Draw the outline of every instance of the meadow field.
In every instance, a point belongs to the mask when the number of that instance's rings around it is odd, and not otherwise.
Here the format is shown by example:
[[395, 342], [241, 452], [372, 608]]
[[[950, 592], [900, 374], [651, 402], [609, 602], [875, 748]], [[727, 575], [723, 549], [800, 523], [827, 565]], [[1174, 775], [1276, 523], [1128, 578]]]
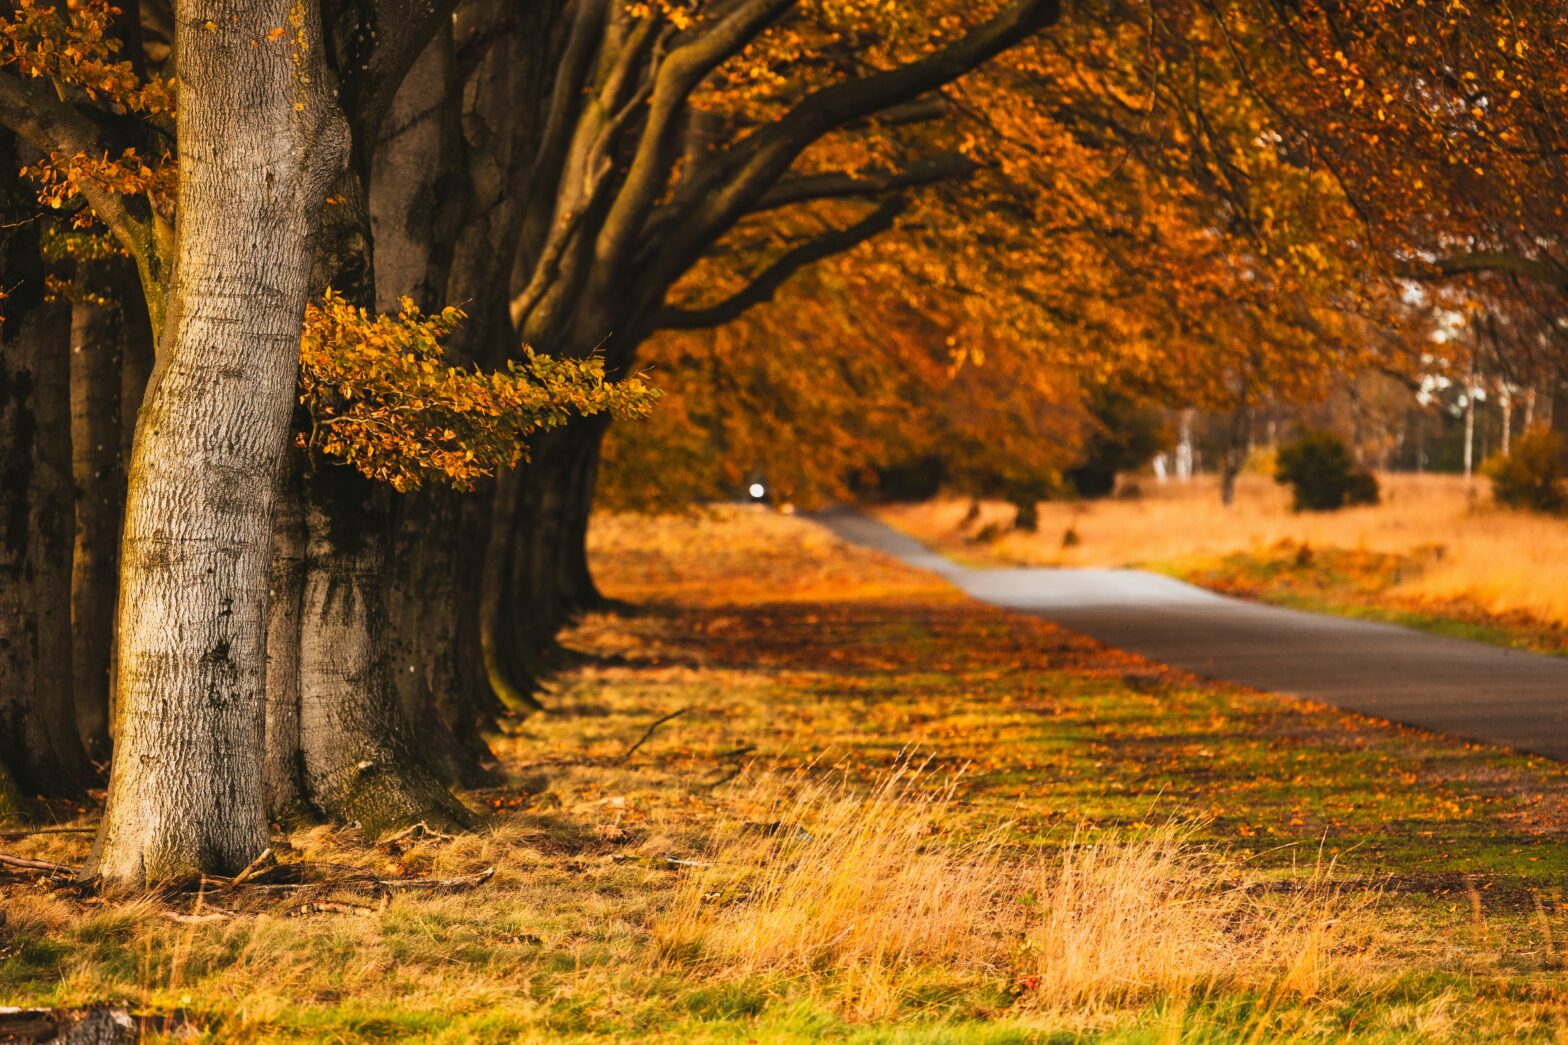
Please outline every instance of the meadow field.
[[[1567, 936], [1568, 774], [1562, 766], [1183, 675], [1025, 617], [971, 603], [937, 580], [841, 544], [807, 521], [762, 510], [725, 509], [700, 518], [598, 520], [593, 538], [602, 583], [635, 609], [586, 618], [567, 637], [574, 661], [551, 685], [548, 713], [517, 720], [494, 742], [504, 774], [494, 787], [462, 795], [487, 821], [471, 836], [412, 830], [374, 840], [349, 827], [299, 825], [277, 832], [278, 871], [124, 903], [83, 892], [66, 879], [13, 864], [0, 875], [0, 1002], [54, 1008], [114, 1002], [142, 1017], [148, 1040], [260, 1041], [1107, 1042], [1561, 1040], [1568, 1018], [1561, 949]], [[90, 835], [8, 836], [0, 851], [43, 863], [80, 861]]]
[[1043, 502], [1036, 534], [1010, 530], [1013, 508], [998, 502], [980, 503], [978, 516], [970, 516], [971, 501], [956, 498], [880, 507], [877, 512], [893, 525], [971, 563], [1151, 568], [1226, 592], [1307, 608], [1387, 619], [1455, 634], [1553, 652], [1568, 650], [1568, 520], [1499, 508], [1492, 504], [1488, 481], [1449, 475], [1383, 474], [1381, 504], [1326, 513], [1292, 513], [1288, 489], [1261, 475], [1242, 476], [1234, 505], [1221, 509], [1217, 478], [1161, 483], [1140, 477], [1135, 494], [1094, 502]]

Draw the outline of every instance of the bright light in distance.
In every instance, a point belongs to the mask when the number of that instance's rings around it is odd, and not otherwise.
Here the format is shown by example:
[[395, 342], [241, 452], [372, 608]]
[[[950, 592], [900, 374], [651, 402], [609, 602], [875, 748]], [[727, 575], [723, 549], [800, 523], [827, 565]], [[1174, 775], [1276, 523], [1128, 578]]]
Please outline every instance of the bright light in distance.
[[749, 488], [749, 495], [755, 499], [761, 499], [766, 493], [765, 487], [760, 483], [752, 483]]

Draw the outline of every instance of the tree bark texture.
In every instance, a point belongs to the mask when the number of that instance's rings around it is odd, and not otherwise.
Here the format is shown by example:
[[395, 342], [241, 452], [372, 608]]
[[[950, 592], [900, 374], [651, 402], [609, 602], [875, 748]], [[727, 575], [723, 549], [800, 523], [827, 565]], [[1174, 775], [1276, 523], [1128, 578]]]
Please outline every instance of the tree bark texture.
[[[138, 887], [202, 872], [235, 873], [265, 849], [268, 838], [263, 767], [265, 640], [275, 482], [293, 408], [301, 322], [311, 275], [311, 234], [327, 191], [346, 160], [346, 132], [323, 69], [318, 11], [280, 0], [176, 2], [179, 168], [175, 279], [156, 367], [140, 417], [130, 473], [122, 552], [115, 744], [106, 814], [91, 868], [110, 886]], [[274, 34], [273, 28], [292, 25], [297, 33]]]
[[299, 734], [303, 781], [308, 801], [329, 819], [358, 823], [370, 835], [419, 821], [452, 827], [470, 824], [471, 816], [427, 767], [401, 709], [390, 675], [386, 620], [389, 518], [387, 493], [343, 466], [320, 465], [306, 480], [307, 559], [301, 617]]
[[584, 423], [582, 432], [577, 433], [571, 445], [566, 478], [568, 488], [563, 499], [565, 515], [559, 559], [559, 572], [563, 603], [570, 615], [603, 608], [609, 604], [594, 580], [588, 555], [587, 540], [597, 480], [602, 443], [610, 422], [607, 418], [595, 417]]
[[36, 254], [36, 236], [18, 236], [7, 242], [6, 274], [21, 281], [7, 298], [0, 333], [0, 759], [16, 774], [16, 783], [29, 794], [75, 795], [86, 785], [90, 769], [78, 732], [71, 680], [70, 610], [72, 535], [69, 362], [70, 310], [64, 303], [43, 301], [42, 268]]
[[286, 454], [274, 511], [266, 658], [264, 735], [264, 774], [269, 816], [279, 820], [294, 819], [304, 807], [300, 746], [300, 627], [302, 618], [307, 537], [304, 518], [299, 454]]

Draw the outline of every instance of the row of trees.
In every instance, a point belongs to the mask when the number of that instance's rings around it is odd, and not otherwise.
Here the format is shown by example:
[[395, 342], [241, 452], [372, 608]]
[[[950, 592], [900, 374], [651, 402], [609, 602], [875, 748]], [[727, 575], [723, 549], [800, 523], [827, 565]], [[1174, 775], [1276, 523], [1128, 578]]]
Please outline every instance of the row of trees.
[[649, 413], [648, 366], [666, 394], [645, 423], [616, 426], [615, 489], [642, 502], [710, 489], [728, 461], [783, 472], [826, 495], [867, 462], [942, 446], [988, 482], [1063, 463], [1086, 429], [1085, 390], [1099, 385], [1223, 404], [1314, 390], [1336, 366], [1396, 364], [1435, 309], [1536, 307], [1555, 244], [1560, 26], [1548, 4], [1513, 13], [1239, 0], [1092, 3], [839, 0], [180, 0], [12, 2], [0, 26], [0, 154], [6, 298], [0, 336], [0, 778], [0, 801], [79, 796], [109, 757], [107, 805], [89, 873], [123, 889], [243, 867], [266, 846], [269, 818], [303, 815], [358, 822], [372, 833], [407, 822], [468, 824], [448, 786], [482, 779], [491, 763], [483, 738], [500, 716], [529, 708], [563, 622], [597, 602], [584, 542], [609, 420]]

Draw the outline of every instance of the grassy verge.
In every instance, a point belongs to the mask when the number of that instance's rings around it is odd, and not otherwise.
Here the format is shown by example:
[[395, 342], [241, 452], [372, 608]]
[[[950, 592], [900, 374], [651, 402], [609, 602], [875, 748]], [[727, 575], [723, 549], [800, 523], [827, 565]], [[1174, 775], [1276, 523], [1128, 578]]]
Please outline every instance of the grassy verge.
[[[412, 837], [379, 846], [349, 830], [307, 829], [279, 838], [287, 861], [393, 878], [497, 872], [480, 888], [454, 896], [401, 893], [363, 913], [289, 916], [289, 902], [260, 902], [212, 924], [170, 921], [192, 903], [101, 904], [12, 879], [0, 886], [0, 1004], [67, 1006], [117, 999], [146, 1012], [180, 1013], [212, 1041], [1109, 1041], [1556, 1040], [1568, 1023], [1559, 947], [1567, 937], [1568, 777], [1562, 766], [1395, 727], [1318, 706], [1200, 682], [1026, 618], [970, 603], [928, 578], [838, 544], [805, 522], [738, 509], [703, 520], [601, 519], [594, 533], [601, 581], [609, 593], [643, 607], [629, 616], [593, 616], [568, 637], [577, 661], [547, 696], [554, 713], [519, 721], [497, 742], [509, 783], [465, 797], [493, 812], [485, 830], [462, 838]], [[85, 855], [85, 838], [55, 835], [5, 843], [8, 852], [68, 861]], [[632, 751], [651, 722], [680, 711]]]
[[1318, 548], [1285, 539], [1269, 547], [1220, 555], [1196, 555], [1142, 565], [1215, 591], [1292, 608], [1392, 623], [1462, 639], [1556, 655], [1568, 654], [1568, 628], [1523, 612], [1497, 613], [1463, 597], [1435, 599], [1407, 594], [1401, 588], [1443, 561], [1440, 548], [1422, 547], [1401, 554], [1362, 549]]
[[1329, 513], [1293, 513], [1284, 490], [1261, 476], [1243, 476], [1235, 505], [1222, 508], [1213, 481], [1145, 485], [1140, 496], [1081, 503], [1042, 503], [1037, 533], [1013, 531], [1009, 506], [953, 499], [881, 507], [881, 518], [968, 566], [1143, 566], [1233, 595], [1301, 609], [1399, 624], [1446, 635], [1550, 654], [1568, 653], [1568, 576], [1559, 550], [1568, 539], [1568, 525], [1561, 519], [1499, 509], [1456, 476], [1383, 476], [1384, 503]]

